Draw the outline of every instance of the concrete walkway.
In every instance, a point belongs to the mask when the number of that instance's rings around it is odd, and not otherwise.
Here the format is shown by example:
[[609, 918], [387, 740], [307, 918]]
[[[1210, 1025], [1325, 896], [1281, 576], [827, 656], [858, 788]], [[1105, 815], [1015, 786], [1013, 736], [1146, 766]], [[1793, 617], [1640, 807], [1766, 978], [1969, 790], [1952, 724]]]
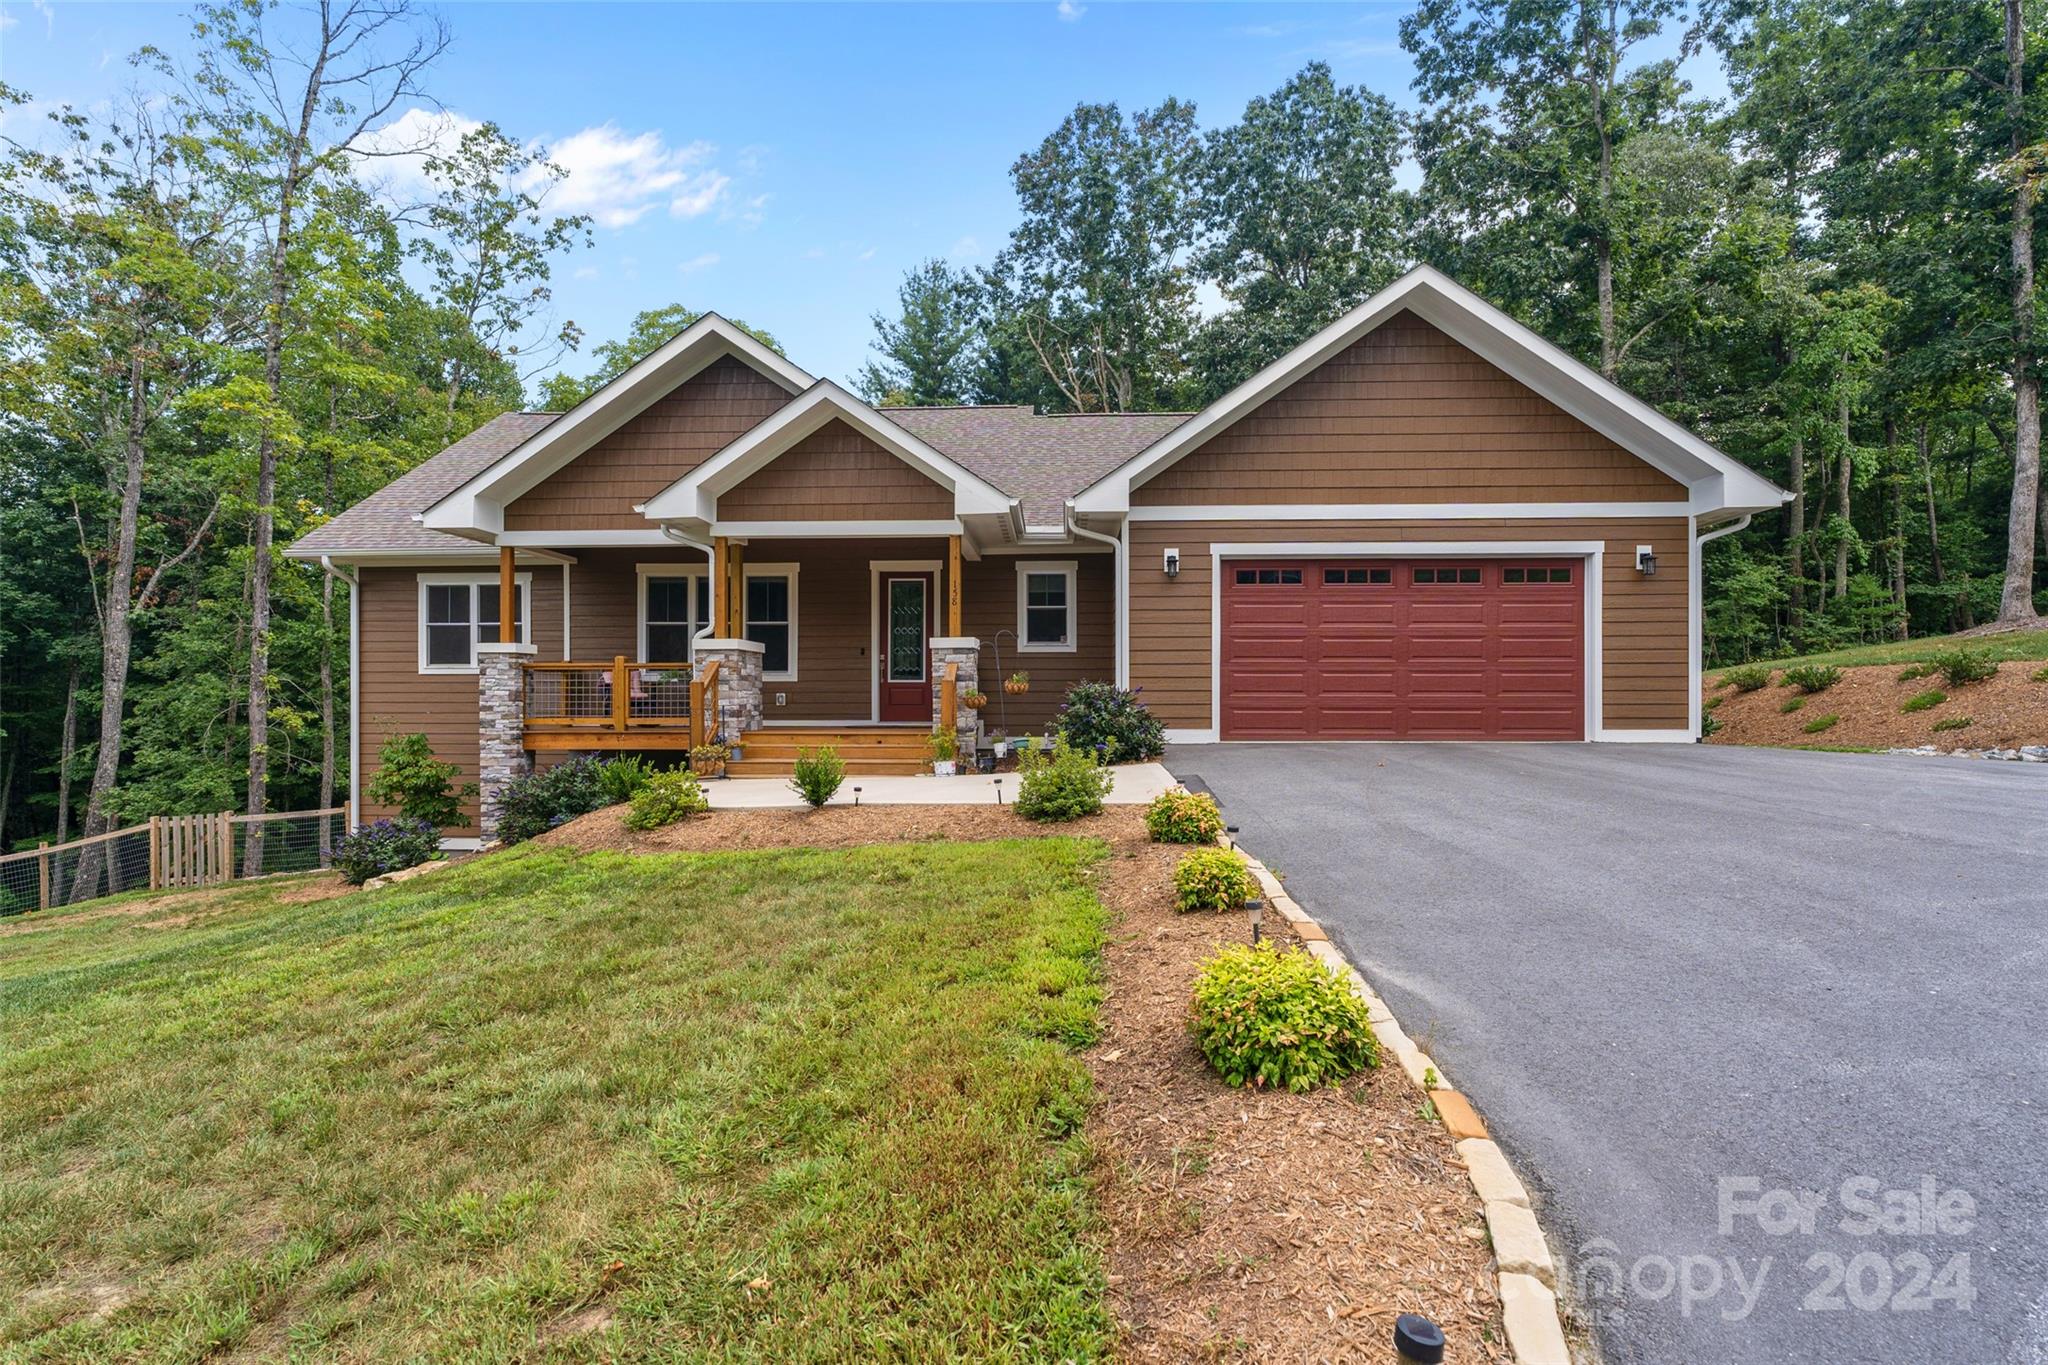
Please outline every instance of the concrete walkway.
[[[849, 776], [829, 805], [852, 805], [857, 800], [866, 805], [989, 805], [1013, 802], [1019, 785], [1016, 773], [995, 775], [930, 776]], [[786, 777], [772, 778], [740, 778], [704, 781], [703, 787], [714, 809], [797, 808], [804, 804]], [[1111, 805], [1143, 804], [1177, 783], [1167, 769], [1157, 762], [1114, 767], [1114, 785], [1106, 800]]]

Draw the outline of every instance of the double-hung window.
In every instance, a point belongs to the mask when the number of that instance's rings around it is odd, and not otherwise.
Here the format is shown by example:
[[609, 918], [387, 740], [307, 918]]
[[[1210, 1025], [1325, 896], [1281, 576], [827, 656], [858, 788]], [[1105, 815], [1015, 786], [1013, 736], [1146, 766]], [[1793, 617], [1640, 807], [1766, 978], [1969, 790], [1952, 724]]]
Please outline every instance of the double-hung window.
[[[419, 672], [424, 673], [471, 673], [477, 669], [476, 645], [498, 643], [501, 638], [500, 582], [496, 575], [424, 574], [419, 576]], [[517, 643], [531, 643], [527, 604], [530, 593], [531, 574], [519, 574], [514, 587], [513, 638]]]
[[644, 662], [687, 663], [692, 659], [692, 641], [710, 622], [710, 577], [704, 572], [686, 573], [671, 565], [640, 565], [640, 660]]
[[1077, 561], [1031, 561], [1018, 563], [1018, 614], [1017, 635], [1021, 652], [1073, 652], [1077, 645]]
[[794, 565], [759, 565], [745, 568], [744, 637], [763, 646], [762, 671], [765, 680], [794, 681], [797, 675], [797, 572]]

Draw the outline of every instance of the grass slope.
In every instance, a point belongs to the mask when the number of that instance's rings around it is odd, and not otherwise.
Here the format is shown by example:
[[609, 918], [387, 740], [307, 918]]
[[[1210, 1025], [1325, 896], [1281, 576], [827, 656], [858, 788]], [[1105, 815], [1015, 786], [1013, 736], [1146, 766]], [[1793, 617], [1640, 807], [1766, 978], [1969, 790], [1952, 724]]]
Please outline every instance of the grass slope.
[[315, 1358], [1092, 1358], [1109, 1349], [1101, 1234], [1086, 1189], [1088, 1074], [1072, 1050], [1095, 1033], [1104, 914], [1088, 882], [1100, 843], [1050, 840], [710, 855], [630, 856], [524, 849], [374, 893], [291, 906], [262, 886], [217, 893], [194, 921], [167, 928], [147, 914], [90, 918], [0, 939], [0, 1355], [11, 1359], [196, 1358], [213, 1352]]
[[[1961, 648], [1978, 652], [1995, 661], [2048, 659], [2048, 629], [1979, 636], [1946, 635], [1848, 648], [1762, 662], [1775, 669], [1806, 663], [1827, 664], [1845, 667], [1925, 662], [1944, 652]], [[1712, 677], [1720, 671], [1711, 667], [1705, 671]]]

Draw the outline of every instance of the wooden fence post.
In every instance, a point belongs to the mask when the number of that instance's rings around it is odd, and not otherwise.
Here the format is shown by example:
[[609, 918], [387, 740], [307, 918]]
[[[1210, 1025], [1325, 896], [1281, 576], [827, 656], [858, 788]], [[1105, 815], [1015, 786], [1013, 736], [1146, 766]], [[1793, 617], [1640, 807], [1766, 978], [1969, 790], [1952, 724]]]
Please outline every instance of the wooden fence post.
[[148, 829], [150, 880], [150, 889], [154, 891], [162, 888], [161, 826], [159, 815], [150, 815]]
[[[221, 811], [217, 817], [217, 834], [220, 860], [215, 880], [219, 882], [232, 881], [236, 875], [233, 845], [233, 811]], [[260, 864], [255, 871], [260, 875], [262, 870]]]
[[47, 851], [49, 846], [48, 841], [40, 841], [38, 847], [39, 909], [46, 910], [50, 907], [51, 896], [49, 858]]

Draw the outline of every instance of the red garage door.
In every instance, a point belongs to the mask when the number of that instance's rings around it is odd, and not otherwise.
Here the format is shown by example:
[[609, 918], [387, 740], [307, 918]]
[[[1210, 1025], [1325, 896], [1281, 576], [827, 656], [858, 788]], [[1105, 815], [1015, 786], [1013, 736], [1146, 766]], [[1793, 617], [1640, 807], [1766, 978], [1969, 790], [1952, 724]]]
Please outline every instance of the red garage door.
[[1225, 561], [1222, 571], [1221, 729], [1223, 739], [1584, 739], [1584, 561], [1520, 558], [1495, 560]]

